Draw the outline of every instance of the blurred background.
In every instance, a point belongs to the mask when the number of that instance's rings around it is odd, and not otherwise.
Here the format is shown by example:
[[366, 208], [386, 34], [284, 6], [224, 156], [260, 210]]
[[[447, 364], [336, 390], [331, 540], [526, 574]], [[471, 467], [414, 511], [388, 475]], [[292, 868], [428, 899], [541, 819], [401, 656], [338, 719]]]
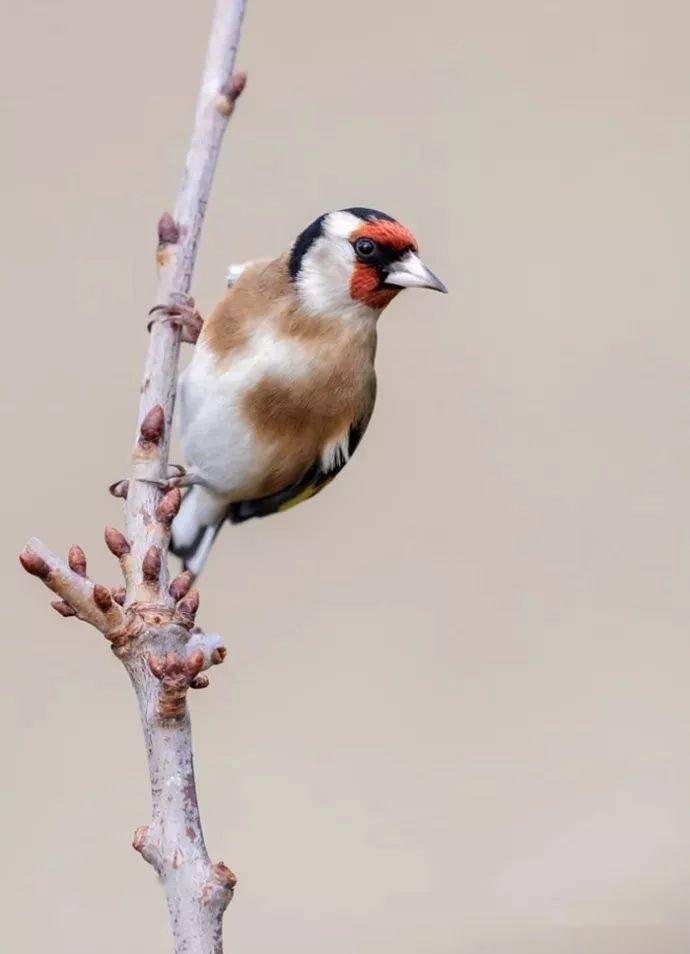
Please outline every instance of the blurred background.
[[[381, 319], [378, 408], [365, 442], [341, 478], [319, 497], [281, 517], [224, 530], [202, 581], [201, 625], [226, 634], [230, 660], [192, 700], [200, 794], [209, 849], [239, 875], [238, 891], [225, 920], [228, 951], [313, 954], [683, 954], [690, 946], [688, 691], [690, 397], [687, 258], [690, 239], [688, 5], [680, 0], [505, 0], [408, 3], [250, 0], [237, 66], [249, 70], [249, 85], [228, 131], [208, 212], [193, 291], [204, 314], [222, 293], [228, 263], [280, 252], [319, 212], [365, 204], [393, 213], [417, 233], [425, 259], [451, 289], [449, 297], [407, 292]], [[126, 473], [153, 290], [156, 217], [174, 201], [188, 140], [212, 5], [123, 0], [117, 3], [6, 3], [2, 58], [4, 367], [1, 380], [4, 447], [2, 582], [4, 776], [2, 921], [6, 950], [163, 954], [171, 949], [163, 895], [151, 872], [129, 848], [132, 831], [149, 819], [147, 779], [135, 701], [123, 670], [96, 632], [52, 613], [49, 593], [20, 571], [15, 555], [33, 533], [60, 551], [79, 541], [98, 580], [119, 582], [101, 528], [122, 519], [106, 485]]]

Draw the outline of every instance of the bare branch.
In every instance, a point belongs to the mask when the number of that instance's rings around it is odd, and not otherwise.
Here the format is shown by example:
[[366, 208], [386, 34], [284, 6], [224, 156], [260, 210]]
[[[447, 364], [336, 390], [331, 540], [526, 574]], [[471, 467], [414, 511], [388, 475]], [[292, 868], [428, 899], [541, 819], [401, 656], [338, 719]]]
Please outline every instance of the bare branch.
[[[138, 831], [134, 846], [156, 867], [167, 894], [177, 954], [222, 954], [222, 915], [234, 890], [235, 876], [223, 865], [212, 865], [206, 850], [199, 816], [192, 763], [191, 732], [185, 697], [190, 686], [201, 687], [208, 681], [201, 671], [222, 661], [226, 652], [219, 637], [199, 633], [188, 637], [198, 608], [198, 594], [191, 592], [192, 574], [182, 574], [169, 584], [167, 553], [170, 525], [182, 502], [179, 488], [164, 495], [156, 484], [166, 478], [181, 334], [193, 340], [201, 322], [193, 315], [183, 333], [181, 320], [154, 320], [151, 325], [148, 354], [144, 371], [130, 478], [115, 489], [125, 500], [125, 538], [131, 550], [126, 554], [127, 604], [155, 601], [154, 619], [165, 621], [165, 611], [175, 614], [159, 634], [150, 633], [147, 668], [123, 656], [139, 700], [149, 760], [153, 801], [152, 824]], [[246, 75], [232, 72], [246, 0], [217, 0], [191, 142], [182, 183], [173, 214], [163, 213], [158, 224], [158, 280], [154, 305], [179, 314], [191, 312], [193, 303], [188, 298], [201, 228], [223, 133], [246, 82]], [[147, 650], [146, 639], [139, 641], [142, 652]], [[152, 693], [151, 680], [159, 690]]]
[[133, 845], [158, 873], [166, 893], [177, 954], [222, 954], [222, 916], [235, 887], [235, 877], [223, 863], [212, 864], [205, 846], [196, 795], [187, 691], [208, 686], [208, 677], [201, 672], [223, 661], [227, 652], [219, 636], [200, 632], [193, 626], [200, 601], [189, 573], [182, 573], [170, 584], [167, 557], [171, 524], [181, 504], [180, 489], [170, 490], [163, 496], [160, 486], [167, 476], [180, 340], [195, 341], [201, 324], [189, 295], [199, 238], [222, 137], [246, 81], [245, 73], [232, 73], [246, 0], [217, 0], [184, 175], [173, 214], [163, 213], [158, 223], [158, 279], [136, 426], [130, 476], [111, 485], [110, 494], [124, 500], [125, 531], [105, 528], [105, 542], [123, 569], [126, 587], [109, 588], [88, 580], [85, 552], [73, 545], [66, 563], [33, 538], [19, 558], [25, 570], [43, 581], [60, 598], [51, 604], [62, 617], [77, 616], [103, 631], [128, 671], [138, 699], [147, 752], [152, 796], [152, 822], [136, 830]]
[[[170, 307], [187, 301], [199, 238], [221, 141], [232, 109], [245, 84], [245, 74], [233, 75], [233, 67], [246, 0], [217, 0], [192, 137], [181, 188], [173, 215], [165, 213], [159, 222], [158, 273], [156, 304]], [[132, 472], [126, 500], [126, 534], [132, 545], [133, 575], [129, 600], [151, 598], [144, 580], [143, 561], [151, 545], [167, 550], [168, 527], [146, 519], [155, 511], [162, 493], [155, 485], [144, 481], [165, 479], [166, 475], [181, 329], [173, 323], [156, 321], [151, 327], [149, 348], [141, 391], [137, 435], [156, 405], [163, 409], [163, 427], [158, 443], [149, 444], [144, 452], [137, 440], [132, 459]], [[164, 562], [159, 579], [159, 598], [164, 605], [169, 600], [167, 566]]]
[[70, 551], [70, 561], [73, 566], [66, 565], [57, 555], [53, 553], [40, 541], [33, 538], [19, 558], [26, 571], [40, 577], [47, 586], [60, 597], [74, 613], [65, 612], [60, 602], [53, 606], [64, 616], [76, 614], [82, 619], [92, 624], [111, 640], [119, 638], [126, 632], [126, 617], [122, 608], [113, 603], [105, 610], [96, 603], [94, 596], [94, 585], [83, 573], [75, 571], [74, 566], [85, 570], [86, 563], [83, 551], [74, 546]]

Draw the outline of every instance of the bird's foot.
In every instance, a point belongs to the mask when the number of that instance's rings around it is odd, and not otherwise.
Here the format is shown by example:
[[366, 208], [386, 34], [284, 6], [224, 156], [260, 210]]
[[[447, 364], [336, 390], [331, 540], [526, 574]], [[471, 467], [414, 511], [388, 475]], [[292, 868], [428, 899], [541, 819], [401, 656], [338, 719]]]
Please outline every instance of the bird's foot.
[[149, 312], [150, 319], [147, 327], [150, 332], [153, 323], [169, 323], [175, 328], [181, 328], [181, 341], [194, 344], [198, 340], [203, 324], [203, 320], [195, 307], [194, 299], [187, 295], [177, 294], [173, 303], [165, 305], [155, 305]]
[[[187, 473], [186, 469], [180, 465], [173, 464], [169, 464], [167, 469], [168, 477], [166, 480], [154, 480], [146, 481], [154, 484], [164, 489], [171, 489], [174, 487], [186, 486], [186, 484], [178, 483], [173, 482], [186, 478]], [[129, 487], [129, 479], [121, 479], [110, 485], [109, 492], [112, 496], [126, 499]]]
[[169, 465], [169, 470], [174, 472], [166, 479], [138, 478], [143, 482], [152, 484], [166, 492], [172, 489], [188, 487], [204, 482], [200, 474], [192, 468], [188, 470], [178, 465]]

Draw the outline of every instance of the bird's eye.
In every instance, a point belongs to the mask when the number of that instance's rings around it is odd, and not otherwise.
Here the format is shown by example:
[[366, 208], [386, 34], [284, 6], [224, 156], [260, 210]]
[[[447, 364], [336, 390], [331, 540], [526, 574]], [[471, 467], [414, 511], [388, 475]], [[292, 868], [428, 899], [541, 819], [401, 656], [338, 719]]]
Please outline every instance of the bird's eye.
[[354, 248], [357, 256], [363, 259], [370, 259], [374, 254], [376, 250], [376, 243], [370, 239], [366, 238], [360, 238], [354, 243]]

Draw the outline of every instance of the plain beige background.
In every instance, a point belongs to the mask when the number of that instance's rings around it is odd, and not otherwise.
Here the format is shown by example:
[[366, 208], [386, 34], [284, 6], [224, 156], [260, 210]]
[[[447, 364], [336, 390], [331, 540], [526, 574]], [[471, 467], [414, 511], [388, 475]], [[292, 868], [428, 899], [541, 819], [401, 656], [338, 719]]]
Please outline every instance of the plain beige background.
[[[203, 581], [201, 623], [224, 631], [231, 647], [229, 662], [193, 701], [200, 788], [209, 846], [241, 879], [226, 921], [228, 950], [244, 954], [682, 954], [690, 949], [688, 616], [690, 419], [688, 355], [689, 108], [687, 3], [613, 0], [250, 2], [239, 61], [251, 79], [226, 141], [210, 205], [194, 290], [204, 312], [221, 292], [228, 262], [280, 251], [317, 213], [361, 203], [390, 211], [416, 231], [426, 258], [451, 289], [449, 297], [407, 291], [381, 320], [378, 411], [362, 448], [341, 478], [316, 500], [282, 517], [225, 530]], [[3, 300], [3, 766], [2, 949], [15, 952], [169, 951], [163, 894], [128, 842], [149, 811], [142, 746], [134, 701], [123, 672], [94, 632], [50, 612], [48, 593], [19, 571], [15, 555], [32, 532], [63, 551], [74, 540], [86, 547], [95, 577], [116, 582], [114, 562], [102, 545], [102, 526], [120, 515], [104, 488], [126, 470], [154, 281], [152, 254], [155, 220], [176, 194], [210, 17], [210, 3], [118, 2], [6, 3], [2, 58]]]

